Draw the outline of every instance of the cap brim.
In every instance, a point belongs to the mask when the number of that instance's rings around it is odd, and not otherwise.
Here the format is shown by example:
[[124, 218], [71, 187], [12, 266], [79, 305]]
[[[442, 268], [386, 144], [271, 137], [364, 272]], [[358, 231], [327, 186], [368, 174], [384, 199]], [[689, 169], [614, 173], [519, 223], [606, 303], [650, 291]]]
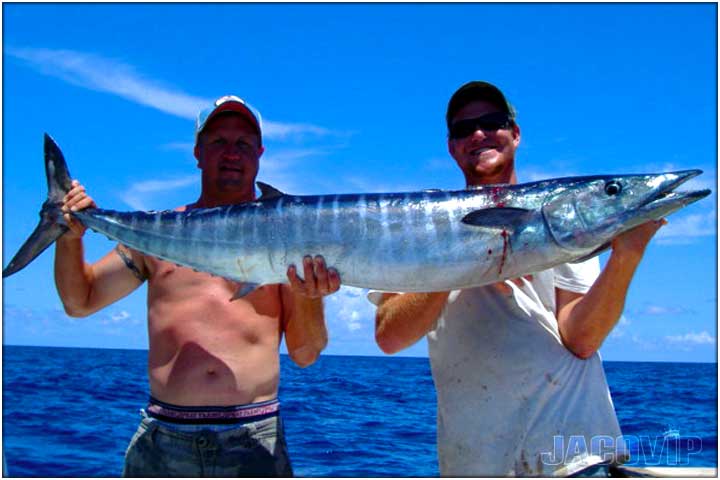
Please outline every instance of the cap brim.
[[452, 96], [449, 101], [446, 116], [446, 121], [449, 127], [451, 119], [466, 105], [474, 101], [480, 101], [485, 100], [497, 106], [514, 118], [514, 111], [501, 90], [494, 85], [483, 81], [473, 81], [467, 83], [459, 88]]

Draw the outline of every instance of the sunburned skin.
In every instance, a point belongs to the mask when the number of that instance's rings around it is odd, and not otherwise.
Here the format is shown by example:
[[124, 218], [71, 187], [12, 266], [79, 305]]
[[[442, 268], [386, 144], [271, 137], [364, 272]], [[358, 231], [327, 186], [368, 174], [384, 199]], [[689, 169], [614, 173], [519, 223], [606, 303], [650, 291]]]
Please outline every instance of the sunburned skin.
[[277, 349], [282, 337], [280, 285], [265, 286], [243, 298], [229, 301], [240, 284], [148, 257], [143, 257], [149, 275], [148, 292], [148, 325], [150, 352], [148, 372], [152, 396], [170, 404], [191, 406], [196, 405], [220, 406], [253, 403], [276, 398], [278, 389], [278, 362]]

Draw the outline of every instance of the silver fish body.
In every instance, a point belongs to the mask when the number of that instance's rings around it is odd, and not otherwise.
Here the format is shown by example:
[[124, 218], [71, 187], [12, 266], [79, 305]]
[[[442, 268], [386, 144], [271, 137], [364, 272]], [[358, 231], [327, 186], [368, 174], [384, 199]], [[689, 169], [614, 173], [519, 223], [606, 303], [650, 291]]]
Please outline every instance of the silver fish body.
[[[251, 284], [287, 283], [286, 271], [290, 264], [300, 265], [304, 255], [322, 255], [329, 266], [336, 268], [344, 285], [391, 291], [441, 291], [478, 286], [537, 272], [565, 262], [577, 261], [601, 252], [616, 235], [647, 220], [659, 219], [709, 194], [707, 190], [685, 193], [673, 191], [680, 184], [700, 173], [699, 169], [673, 173], [562, 178], [517, 185], [490, 185], [466, 190], [308, 196], [286, 195], [265, 184], [259, 184], [263, 194], [258, 200], [236, 205], [186, 211], [135, 212], [89, 209], [74, 214], [86, 226], [143, 253], [200, 271]], [[61, 191], [70, 179], [61, 153], [53, 141], [46, 136], [46, 162], [50, 192], [42, 222], [33, 236], [55, 215], [56, 221], [61, 218], [52, 192]], [[4, 277], [15, 272], [31, 261], [23, 250], [38, 254], [38, 247], [28, 247], [29, 239], [3, 273]]]
[[285, 282], [288, 264], [300, 265], [304, 254], [319, 254], [339, 272], [343, 284], [389, 291], [438, 291], [482, 285], [538, 271], [591, 255], [619, 233], [644, 221], [666, 215], [666, 211], [633, 217], [615, 205], [597, 206], [598, 196], [607, 203], [606, 184], [613, 182], [638, 190], [642, 184], [647, 192], [654, 191], [648, 184], [669, 187], [692, 176], [698, 172], [679, 172], [658, 175], [568, 178], [518, 185], [497, 185], [470, 190], [353, 195], [303, 196], [281, 195], [244, 204], [185, 212], [127, 213], [96, 211], [77, 214], [85, 225], [131, 247], [166, 260], [238, 281], [261, 284]]
[[[493, 282], [504, 274], [516, 274], [524, 268], [515, 264], [523, 252], [513, 252], [510, 238], [501, 230], [480, 229], [463, 223], [462, 218], [473, 210], [489, 205], [489, 198], [481, 193], [469, 191], [438, 192], [398, 194], [335, 195], [327, 196], [284, 196], [244, 204], [185, 212], [124, 213], [102, 210], [80, 212], [77, 216], [88, 227], [139, 251], [182, 265], [238, 281], [260, 284], [287, 282], [287, 269], [290, 264], [301, 265], [303, 255], [322, 255], [328, 265], [337, 270], [344, 285], [394, 291], [428, 291]], [[546, 231], [540, 228], [534, 235], [533, 245], [547, 244]]]

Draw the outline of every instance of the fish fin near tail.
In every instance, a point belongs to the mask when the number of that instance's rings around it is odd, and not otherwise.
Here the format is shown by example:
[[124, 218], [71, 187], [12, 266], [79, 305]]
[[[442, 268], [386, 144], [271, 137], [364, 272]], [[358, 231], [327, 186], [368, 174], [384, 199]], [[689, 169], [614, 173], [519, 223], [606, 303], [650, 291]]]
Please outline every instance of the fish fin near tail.
[[50, 246], [53, 242], [67, 231], [67, 227], [54, 221], [49, 223], [43, 219], [3, 271], [2, 274], [3, 279], [17, 272], [23, 268]]
[[71, 188], [71, 177], [69, 173], [65, 159], [59, 147], [49, 135], [45, 132], [44, 139], [44, 151], [46, 174], [48, 189], [48, 198], [46, 203], [50, 202], [58, 204], [62, 204], [63, 197]]
[[61, 216], [60, 208], [64, 196], [71, 188], [71, 178], [63, 154], [55, 142], [49, 135], [45, 133], [44, 142], [44, 157], [48, 191], [47, 200], [43, 203], [40, 213], [40, 222], [32, 233], [2, 272], [3, 279], [17, 272], [26, 266], [46, 249], [58, 238], [67, 231], [68, 227], [58, 221]]

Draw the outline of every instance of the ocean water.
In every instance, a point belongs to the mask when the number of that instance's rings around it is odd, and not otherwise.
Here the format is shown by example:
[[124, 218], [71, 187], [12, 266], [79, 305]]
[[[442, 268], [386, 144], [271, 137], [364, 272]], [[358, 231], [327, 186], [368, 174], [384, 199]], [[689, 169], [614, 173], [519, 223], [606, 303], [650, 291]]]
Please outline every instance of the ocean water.
[[[427, 358], [324, 356], [309, 369], [298, 369], [283, 355], [281, 399], [291, 460], [297, 477], [427, 477], [439, 475], [435, 451], [435, 395]], [[3, 346], [3, 447], [10, 476], [31, 477], [112, 477], [121, 475], [125, 448], [139, 421], [138, 411], [147, 400], [146, 351]], [[676, 465], [717, 467], [717, 364], [696, 364], [605, 362], [605, 366], [619, 420], [637, 465]]]

